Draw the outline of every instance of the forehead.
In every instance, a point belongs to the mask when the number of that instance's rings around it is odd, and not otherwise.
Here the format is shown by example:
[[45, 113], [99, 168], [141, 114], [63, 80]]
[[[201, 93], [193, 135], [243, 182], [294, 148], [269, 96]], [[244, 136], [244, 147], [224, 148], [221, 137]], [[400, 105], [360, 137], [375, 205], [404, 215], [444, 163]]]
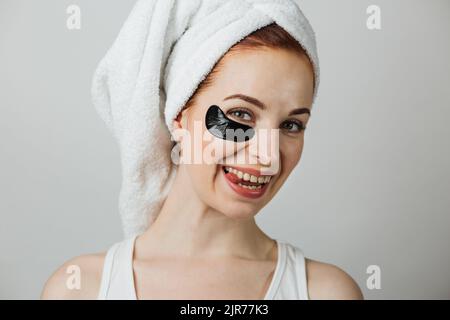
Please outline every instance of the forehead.
[[221, 61], [218, 73], [214, 77], [213, 85], [211, 87], [211, 93], [219, 97], [239, 93], [253, 96], [268, 104], [282, 104], [310, 106], [312, 102], [314, 79], [313, 69], [307, 57], [294, 52], [282, 49], [258, 48], [259, 49], [246, 50], [228, 53]]

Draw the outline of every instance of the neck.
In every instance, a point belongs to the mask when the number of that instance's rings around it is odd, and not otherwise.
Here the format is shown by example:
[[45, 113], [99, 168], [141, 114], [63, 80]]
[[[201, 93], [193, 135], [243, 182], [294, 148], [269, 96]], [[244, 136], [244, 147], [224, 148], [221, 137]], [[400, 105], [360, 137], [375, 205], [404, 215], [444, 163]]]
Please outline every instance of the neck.
[[142, 251], [158, 255], [170, 256], [201, 257], [238, 257], [250, 259], [270, 259], [276, 243], [263, 232], [257, 225], [254, 217], [243, 219], [231, 218], [204, 203], [198, 196], [192, 186], [189, 176], [184, 166], [180, 164], [168, 195], [156, 219], [142, 236], [138, 239], [142, 246]]

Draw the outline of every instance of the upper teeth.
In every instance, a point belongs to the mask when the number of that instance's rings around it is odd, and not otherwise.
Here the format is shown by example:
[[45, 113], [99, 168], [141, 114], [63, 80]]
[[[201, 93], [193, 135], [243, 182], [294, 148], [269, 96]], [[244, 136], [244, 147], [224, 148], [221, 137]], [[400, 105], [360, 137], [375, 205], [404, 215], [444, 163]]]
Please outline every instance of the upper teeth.
[[231, 172], [237, 176], [238, 176], [239, 179], [243, 179], [245, 181], [249, 181], [253, 183], [259, 183], [261, 184], [270, 182], [271, 176], [260, 176], [258, 177], [245, 172], [240, 171], [230, 167], [225, 167], [225, 169], [227, 172]]

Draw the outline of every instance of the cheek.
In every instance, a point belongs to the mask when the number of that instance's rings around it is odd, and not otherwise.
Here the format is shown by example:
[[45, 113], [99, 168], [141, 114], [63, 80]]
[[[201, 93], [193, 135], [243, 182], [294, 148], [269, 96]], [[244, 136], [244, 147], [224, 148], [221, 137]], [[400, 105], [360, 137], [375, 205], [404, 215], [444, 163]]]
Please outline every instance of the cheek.
[[195, 148], [199, 152], [198, 157], [202, 156], [201, 157], [202, 163], [209, 165], [218, 165], [226, 163], [234, 163], [237, 159], [238, 156], [242, 156], [242, 152], [245, 152], [246, 144], [245, 142], [235, 142], [219, 138], [212, 135], [209, 131], [205, 129], [202, 133], [202, 139], [195, 145], [199, 146]]
[[298, 163], [300, 160], [303, 148], [303, 137], [301, 141], [297, 141], [289, 140], [283, 142], [281, 146], [282, 160], [282, 167], [285, 175], [289, 175], [290, 173]]
[[236, 142], [219, 138], [208, 131], [205, 121], [206, 110], [197, 106], [192, 106], [189, 110], [188, 108], [186, 115], [188, 119], [187, 124], [187, 130], [189, 133], [189, 137], [186, 142], [182, 146], [184, 158], [184, 163], [205, 164], [209, 165], [216, 164], [222, 164], [227, 162], [227, 158], [236, 156], [236, 154], [245, 149], [247, 142]]
[[195, 164], [187, 165], [187, 169], [190, 179], [190, 185], [189, 187], [194, 189], [196, 194], [205, 201], [210, 198], [212, 193], [214, 190], [214, 182], [216, 174], [217, 165]]

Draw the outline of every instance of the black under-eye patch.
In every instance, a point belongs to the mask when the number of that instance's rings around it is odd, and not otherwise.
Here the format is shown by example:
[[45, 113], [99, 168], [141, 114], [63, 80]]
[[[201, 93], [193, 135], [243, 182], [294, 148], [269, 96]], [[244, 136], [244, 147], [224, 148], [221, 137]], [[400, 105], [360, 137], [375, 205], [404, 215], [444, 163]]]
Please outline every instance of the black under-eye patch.
[[211, 105], [206, 113], [205, 119], [205, 123], [206, 127], [211, 134], [221, 139], [226, 140], [237, 142], [242, 142], [247, 141], [254, 136], [255, 130], [251, 127], [233, 120], [227, 117], [223, 111], [216, 105]]

